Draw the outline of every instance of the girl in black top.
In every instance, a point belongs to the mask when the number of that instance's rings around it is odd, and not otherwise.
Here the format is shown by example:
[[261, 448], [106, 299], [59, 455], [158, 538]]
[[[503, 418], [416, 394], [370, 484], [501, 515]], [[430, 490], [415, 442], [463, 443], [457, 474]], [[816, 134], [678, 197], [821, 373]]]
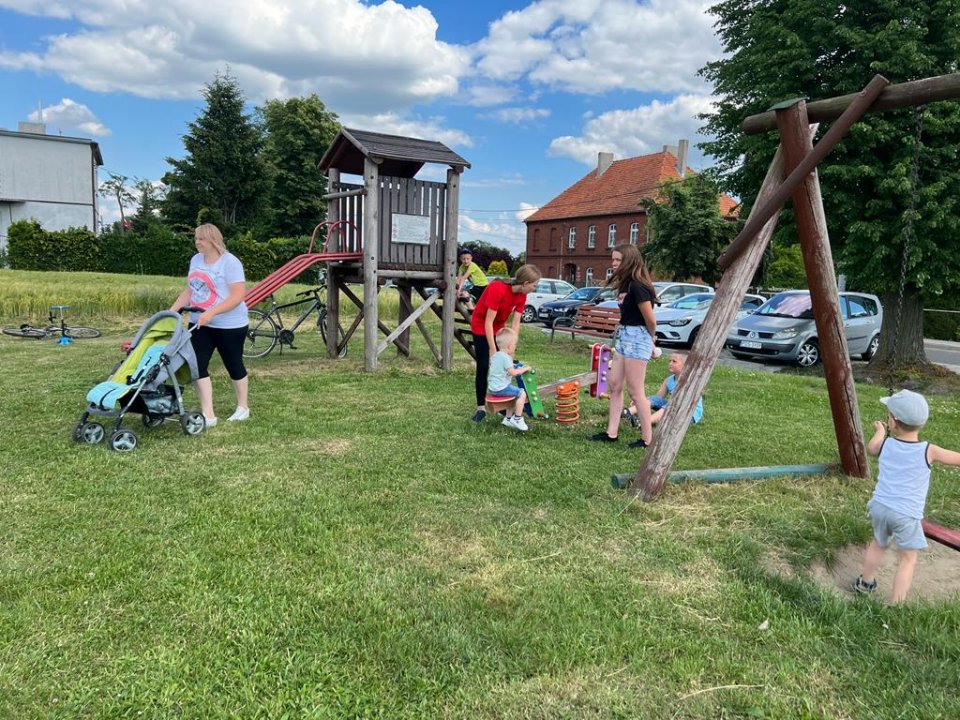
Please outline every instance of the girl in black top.
[[633, 448], [644, 448], [653, 440], [650, 408], [644, 386], [647, 363], [653, 354], [655, 344], [656, 322], [653, 307], [656, 296], [652, 281], [637, 247], [626, 243], [613, 249], [611, 260], [614, 272], [608, 284], [617, 288], [621, 312], [620, 324], [615, 349], [620, 357], [613, 363], [608, 378], [610, 401], [608, 424], [606, 431], [589, 436], [589, 440], [611, 443], [617, 442], [622, 410], [624, 406], [623, 393], [624, 384], [637, 407], [641, 438], [628, 445]]

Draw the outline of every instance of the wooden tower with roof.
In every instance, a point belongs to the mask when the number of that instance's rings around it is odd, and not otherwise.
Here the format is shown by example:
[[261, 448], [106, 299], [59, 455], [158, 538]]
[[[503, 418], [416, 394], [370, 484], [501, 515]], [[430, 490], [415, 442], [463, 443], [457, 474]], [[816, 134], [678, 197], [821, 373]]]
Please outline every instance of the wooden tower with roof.
[[[457, 254], [460, 175], [470, 163], [439, 142], [359, 130], [342, 128], [319, 164], [328, 177], [328, 241], [327, 253], [360, 249], [363, 258], [358, 262], [328, 262], [328, 351], [335, 357], [340, 316], [340, 291], [361, 310], [346, 333], [347, 341], [363, 321], [365, 370], [377, 371], [379, 355], [392, 343], [401, 355], [410, 355], [410, 329], [415, 323], [443, 370], [452, 369], [456, 304], [455, 285]], [[389, 280], [398, 288], [400, 297], [397, 327], [392, 330], [379, 319], [378, 294], [382, 284]], [[414, 179], [426, 162], [447, 165], [446, 183]], [[420, 316], [430, 309], [441, 318], [441, 344], [437, 348]], [[363, 283], [363, 300], [356, 297], [347, 283]], [[343, 175], [360, 175], [360, 183], [344, 182]], [[417, 309], [413, 308], [413, 291], [423, 299]], [[462, 331], [456, 336], [464, 343]], [[386, 336], [378, 342], [380, 331]]]

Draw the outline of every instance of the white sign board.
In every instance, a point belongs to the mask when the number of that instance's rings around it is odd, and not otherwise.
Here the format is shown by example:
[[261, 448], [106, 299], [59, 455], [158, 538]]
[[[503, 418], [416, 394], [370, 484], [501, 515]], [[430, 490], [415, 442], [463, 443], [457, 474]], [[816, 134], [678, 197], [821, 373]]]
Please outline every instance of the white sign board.
[[428, 216], [393, 213], [391, 217], [391, 242], [396, 243], [404, 243], [426, 245], [430, 243], [431, 236], [430, 231], [430, 217]]

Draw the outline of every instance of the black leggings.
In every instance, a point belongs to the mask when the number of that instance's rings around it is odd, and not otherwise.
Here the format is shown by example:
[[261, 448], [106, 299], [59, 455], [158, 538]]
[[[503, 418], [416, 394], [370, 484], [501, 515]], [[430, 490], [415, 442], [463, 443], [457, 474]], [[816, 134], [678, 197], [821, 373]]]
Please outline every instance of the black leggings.
[[487, 392], [488, 377], [490, 357], [490, 350], [486, 335], [481, 335], [473, 334], [473, 342], [476, 358], [476, 369], [475, 386], [477, 406], [481, 407], [485, 405], [485, 400]]
[[247, 331], [247, 326], [239, 328], [212, 328], [208, 326], [204, 326], [195, 329], [192, 334], [191, 341], [197, 360], [199, 378], [209, 378], [208, 366], [214, 350], [217, 350], [230, 377], [234, 381], [242, 379], [248, 375], [243, 362], [242, 353]]

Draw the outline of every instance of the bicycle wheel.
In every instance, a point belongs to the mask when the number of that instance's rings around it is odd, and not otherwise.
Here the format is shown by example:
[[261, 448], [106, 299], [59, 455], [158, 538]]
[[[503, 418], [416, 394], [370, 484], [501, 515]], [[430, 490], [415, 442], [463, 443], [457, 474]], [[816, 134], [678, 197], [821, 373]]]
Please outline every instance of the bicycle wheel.
[[3, 334], [16, 337], [35, 339], [40, 339], [46, 337], [46, 333], [42, 330], [33, 327], [28, 325], [22, 325], [18, 327], [4, 327], [2, 330]]
[[[327, 338], [327, 328], [326, 324], [327, 318], [327, 313], [326, 309], [321, 309], [318, 314], [317, 324], [318, 330], [321, 336], [324, 346], [326, 346]], [[345, 336], [345, 332], [342, 326], [338, 324], [338, 346], [342, 343]], [[345, 357], [347, 353], [347, 348], [345, 344], [338, 354], [338, 357]]]
[[90, 339], [100, 337], [102, 333], [98, 330], [90, 327], [78, 326], [66, 326], [63, 332], [64, 336], [73, 339]]
[[247, 358], [256, 358], [265, 356], [270, 353], [277, 343], [279, 334], [277, 326], [270, 316], [258, 310], [248, 310], [248, 327], [242, 355]]

